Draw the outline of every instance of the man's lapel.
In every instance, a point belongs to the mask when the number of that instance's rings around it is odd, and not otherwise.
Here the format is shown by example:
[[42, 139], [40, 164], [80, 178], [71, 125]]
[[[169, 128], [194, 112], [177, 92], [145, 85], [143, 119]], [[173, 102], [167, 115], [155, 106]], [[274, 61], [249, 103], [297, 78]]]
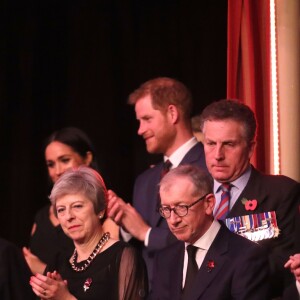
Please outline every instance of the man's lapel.
[[189, 164], [194, 164], [198, 162], [200, 162], [201, 158], [201, 154], [202, 156], [204, 152], [203, 150], [203, 146], [201, 143], [197, 143], [196, 145], [191, 148], [183, 158], [181, 162], [180, 161], [180, 165]]
[[[262, 203], [266, 200], [268, 196], [265, 189], [263, 184], [261, 184], [262, 179], [262, 175], [254, 168], [252, 167], [251, 175], [247, 184], [227, 216], [229, 218], [236, 216], [248, 215], [251, 214], [256, 213], [261, 210], [259, 209]], [[247, 211], [245, 205], [243, 202], [247, 200], [257, 200], [257, 205], [256, 209], [252, 211], [248, 210]]]
[[170, 270], [167, 270], [168, 274], [172, 274], [169, 276], [170, 280], [170, 299], [175, 300], [179, 300], [181, 296], [182, 287], [183, 273], [183, 268], [184, 256], [185, 246], [183, 242], [182, 242], [179, 250], [177, 247], [176, 251], [174, 246], [171, 246], [174, 248], [174, 252], [172, 256], [174, 257], [172, 266], [171, 266]]
[[199, 299], [210, 284], [212, 289], [212, 283], [215, 279], [219, 272], [224, 272], [224, 265], [228, 260], [225, 254], [227, 253], [228, 249], [227, 229], [222, 225], [216, 237], [206, 255], [196, 277], [195, 284], [191, 292], [190, 300]]
[[160, 215], [158, 209], [160, 204], [159, 191], [158, 185], [160, 181], [160, 175], [162, 171], [163, 167], [163, 163], [161, 162], [156, 166], [157, 170], [156, 170], [154, 175], [152, 179], [151, 179], [153, 182], [154, 183], [150, 185], [150, 184], [147, 186], [156, 187], [151, 191], [147, 191], [150, 193], [155, 193], [151, 195], [153, 196], [148, 198], [149, 199], [156, 199], [156, 201], [148, 201], [151, 203], [148, 203], [149, 211], [148, 211], [150, 214], [150, 223], [153, 224], [158, 224], [162, 217]]

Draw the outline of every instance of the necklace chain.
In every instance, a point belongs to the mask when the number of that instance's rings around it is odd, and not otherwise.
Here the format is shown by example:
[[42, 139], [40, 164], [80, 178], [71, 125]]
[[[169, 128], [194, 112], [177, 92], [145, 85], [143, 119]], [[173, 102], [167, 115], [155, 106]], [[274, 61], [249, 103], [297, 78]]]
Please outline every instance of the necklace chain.
[[100, 251], [109, 239], [110, 238], [110, 234], [109, 232], [105, 232], [97, 244], [93, 251], [90, 255], [86, 261], [86, 262], [82, 267], [78, 267], [74, 264], [78, 263], [76, 261], [78, 256], [76, 248], [74, 250], [73, 254], [71, 258], [71, 262], [70, 263], [73, 270], [77, 272], [81, 272], [86, 270], [89, 266], [96, 256]]

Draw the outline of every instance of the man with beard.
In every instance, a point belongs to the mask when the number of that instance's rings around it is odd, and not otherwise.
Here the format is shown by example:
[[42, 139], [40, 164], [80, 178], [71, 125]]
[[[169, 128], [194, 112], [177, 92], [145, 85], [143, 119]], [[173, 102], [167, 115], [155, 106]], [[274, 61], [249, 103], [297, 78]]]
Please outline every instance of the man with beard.
[[176, 240], [169, 230], [166, 221], [159, 213], [158, 209], [160, 202], [158, 191], [158, 185], [162, 177], [168, 170], [183, 164], [193, 164], [206, 169], [203, 147], [193, 136], [190, 120], [192, 105], [192, 97], [186, 86], [177, 80], [170, 78], [160, 77], [148, 81], [143, 84], [129, 96], [129, 104], [134, 106], [137, 120], [139, 121], [138, 135], [142, 136], [145, 141], [148, 153], [163, 154], [164, 160], [139, 175], [135, 182], [132, 205], [128, 204], [111, 191], [109, 193], [108, 216], [121, 226], [121, 235], [126, 241], [133, 237], [138, 243], [147, 266], [150, 288], [153, 275], [152, 271], [154, 254], [159, 250], [171, 244]]

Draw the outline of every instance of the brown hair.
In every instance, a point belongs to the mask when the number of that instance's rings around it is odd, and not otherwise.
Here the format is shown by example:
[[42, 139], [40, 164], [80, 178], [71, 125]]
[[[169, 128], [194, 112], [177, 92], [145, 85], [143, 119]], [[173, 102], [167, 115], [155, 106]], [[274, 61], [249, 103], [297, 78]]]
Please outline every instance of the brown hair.
[[152, 100], [152, 104], [155, 109], [164, 110], [171, 104], [176, 106], [181, 112], [184, 119], [189, 119], [191, 114], [192, 106], [192, 97], [190, 92], [186, 86], [182, 83], [175, 79], [166, 77], [160, 77], [148, 81], [144, 83], [137, 89], [129, 95], [128, 104], [135, 105], [138, 100], [143, 97], [150, 95]]
[[254, 112], [246, 105], [237, 100], [227, 99], [223, 99], [212, 103], [206, 107], [203, 111], [201, 115], [201, 128], [202, 132], [205, 121], [223, 120], [230, 119], [240, 123], [243, 125], [245, 132], [245, 138], [248, 144], [249, 144], [256, 139], [257, 124]]

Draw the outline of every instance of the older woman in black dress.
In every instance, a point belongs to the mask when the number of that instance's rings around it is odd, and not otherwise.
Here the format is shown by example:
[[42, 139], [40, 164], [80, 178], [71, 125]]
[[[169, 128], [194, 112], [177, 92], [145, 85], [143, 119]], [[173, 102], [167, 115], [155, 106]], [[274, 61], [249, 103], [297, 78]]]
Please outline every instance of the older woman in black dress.
[[[78, 128], [72, 127], [66, 127], [54, 132], [46, 139], [44, 153], [49, 176], [52, 183], [55, 183], [58, 179], [66, 170], [77, 167], [81, 165], [86, 165], [98, 171], [96, 152], [90, 139], [85, 132]], [[29, 248], [24, 247], [23, 252], [26, 260], [33, 274], [38, 273], [43, 273], [47, 264], [51, 263], [57, 254], [63, 251], [67, 253], [71, 252], [73, 248], [72, 240], [67, 237], [63, 232], [52, 207], [49, 203], [39, 210], [35, 217], [35, 221], [32, 229]], [[116, 237], [116, 227], [110, 219], [105, 219], [105, 226], [110, 228], [111, 233]]]
[[86, 167], [79, 167], [78, 169], [66, 171], [56, 182], [51, 192], [50, 199], [58, 219], [64, 232], [73, 240], [75, 248], [71, 257], [66, 257], [62, 254], [58, 256], [54, 265], [48, 265], [44, 275], [39, 274], [31, 277], [30, 283], [35, 294], [43, 299], [107, 299], [114, 300], [125, 299], [132, 300], [145, 298], [147, 293], [147, 275], [144, 263], [134, 248], [123, 242], [111, 238], [109, 232], [104, 232], [100, 221], [104, 215], [107, 203], [107, 192], [101, 176], [93, 169]]

